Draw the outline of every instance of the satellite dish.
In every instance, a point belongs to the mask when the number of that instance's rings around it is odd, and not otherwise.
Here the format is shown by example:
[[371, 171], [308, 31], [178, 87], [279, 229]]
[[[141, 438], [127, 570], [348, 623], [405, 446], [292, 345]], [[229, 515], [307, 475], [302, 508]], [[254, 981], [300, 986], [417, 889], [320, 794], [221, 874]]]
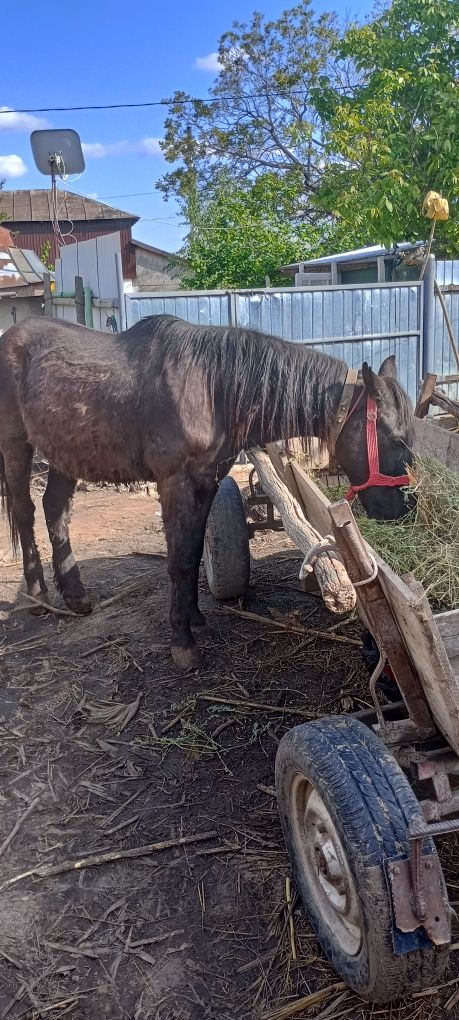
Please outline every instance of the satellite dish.
[[53, 180], [58, 176], [63, 177], [68, 174], [79, 174], [85, 170], [85, 163], [79, 136], [73, 129], [34, 130], [30, 138], [33, 156], [38, 170], [43, 174], [51, 176]]

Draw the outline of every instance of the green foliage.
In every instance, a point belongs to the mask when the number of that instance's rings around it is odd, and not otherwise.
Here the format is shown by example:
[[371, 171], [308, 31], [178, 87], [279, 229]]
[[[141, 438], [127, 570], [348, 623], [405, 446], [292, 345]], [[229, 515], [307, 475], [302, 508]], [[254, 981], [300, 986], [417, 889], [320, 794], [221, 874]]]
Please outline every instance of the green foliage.
[[46, 267], [50, 272], [54, 271], [55, 266], [51, 259], [51, 245], [50, 241], [45, 240], [42, 244], [40, 251], [40, 260]]
[[420, 210], [427, 191], [436, 190], [450, 200], [450, 220], [437, 226], [435, 249], [437, 254], [458, 256], [459, 240], [459, 0], [398, 0], [379, 8], [369, 23], [351, 26], [339, 36], [334, 15], [314, 16], [310, 0], [303, 0], [269, 23], [257, 12], [248, 24], [237, 23], [219, 40], [220, 69], [209, 94], [219, 102], [204, 103], [177, 92], [170, 108], [162, 150], [173, 169], [158, 183], [165, 195], [177, 195], [191, 229], [182, 252], [189, 266], [183, 285], [200, 287], [263, 286], [267, 274], [273, 283], [286, 281], [275, 274], [282, 263], [364, 245], [424, 239], [430, 228]]
[[184, 91], [175, 94], [165, 126], [163, 149], [167, 161], [178, 165], [158, 183], [166, 195], [174, 194], [187, 199], [195, 189], [217, 188], [222, 171], [239, 183], [271, 171], [281, 176], [292, 169], [300, 170], [303, 189], [310, 193], [315, 190], [318, 172], [317, 165], [319, 154], [312, 138], [319, 128], [319, 118], [309, 96], [325, 72], [333, 80], [330, 64], [331, 47], [337, 40], [334, 16], [325, 14], [315, 18], [310, 0], [304, 0], [285, 12], [275, 21], [265, 22], [263, 14], [255, 13], [249, 24], [237, 22], [221, 38], [218, 51], [221, 69], [209, 94], [219, 102], [208, 103], [192, 100]]
[[240, 185], [223, 176], [211, 193], [204, 197], [198, 192], [187, 202], [186, 213], [190, 223], [190, 231], [180, 255], [185, 260], [186, 270], [181, 282], [183, 288], [232, 288], [265, 286], [267, 276], [271, 284], [287, 285], [289, 280], [278, 272], [279, 266], [314, 253], [319, 243], [320, 233], [317, 227], [307, 224], [297, 223], [298, 174], [295, 170], [281, 178], [272, 172], [264, 174], [252, 184]]
[[337, 234], [348, 245], [421, 239], [427, 235], [428, 227], [421, 214], [422, 200], [430, 188], [448, 197], [451, 209], [451, 221], [437, 226], [437, 240], [443, 253], [457, 253], [459, 234], [457, 219], [459, 192], [459, 0], [394, 0], [372, 23], [348, 29], [338, 49], [338, 56], [352, 62], [361, 78], [359, 85], [344, 93], [323, 77], [315, 97], [325, 132], [326, 158], [321, 184], [315, 199], [318, 208], [337, 219]]

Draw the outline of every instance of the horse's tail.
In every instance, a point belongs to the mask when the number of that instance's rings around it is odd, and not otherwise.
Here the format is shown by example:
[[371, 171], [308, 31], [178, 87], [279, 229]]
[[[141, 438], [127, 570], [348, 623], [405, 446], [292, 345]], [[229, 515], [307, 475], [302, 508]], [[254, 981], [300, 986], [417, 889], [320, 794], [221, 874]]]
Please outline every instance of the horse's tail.
[[14, 518], [11, 493], [6, 477], [5, 468], [5, 464], [3, 455], [0, 450], [0, 493], [1, 507], [2, 511], [6, 513], [8, 521], [11, 540], [14, 553], [18, 550], [19, 536], [16, 524]]

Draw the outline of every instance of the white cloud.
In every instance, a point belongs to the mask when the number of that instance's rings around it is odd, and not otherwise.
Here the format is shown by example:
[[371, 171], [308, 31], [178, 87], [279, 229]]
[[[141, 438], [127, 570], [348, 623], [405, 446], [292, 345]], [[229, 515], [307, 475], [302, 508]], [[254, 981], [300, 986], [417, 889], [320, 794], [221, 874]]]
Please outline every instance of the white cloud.
[[143, 152], [147, 155], [162, 155], [162, 152], [160, 144], [162, 139], [155, 137], [146, 137], [141, 141], [139, 151]]
[[84, 155], [90, 158], [97, 159], [101, 159], [108, 156], [122, 154], [126, 152], [128, 143], [123, 141], [118, 143], [105, 144], [96, 142], [94, 143], [82, 143], [82, 147]]
[[221, 69], [222, 66], [219, 59], [219, 54], [216, 52], [212, 52], [203, 57], [197, 57], [193, 65], [194, 69], [214, 73], [218, 73]]
[[39, 118], [34, 115], [25, 113], [20, 113], [7, 106], [0, 106], [0, 130], [21, 131], [30, 131], [47, 127], [49, 123], [43, 118]]
[[9, 155], [0, 156], [0, 177], [11, 178], [15, 178], [20, 177], [27, 173], [27, 168], [21, 156], [14, 154]]
[[90, 143], [83, 142], [82, 147], [85, 157], [96, 159], [101, 159], [113, 156], [136, 154], [154, 156], [161, 155], [160, 139], [153, 137], [146, 137], [138, 142], [121, 141], [107, 144], [98, 142]]

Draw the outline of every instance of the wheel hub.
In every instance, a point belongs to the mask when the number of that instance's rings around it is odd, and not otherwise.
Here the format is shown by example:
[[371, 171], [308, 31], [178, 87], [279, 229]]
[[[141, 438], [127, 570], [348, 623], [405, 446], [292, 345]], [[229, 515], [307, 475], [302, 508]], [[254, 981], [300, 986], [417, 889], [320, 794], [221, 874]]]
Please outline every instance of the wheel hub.
[[358, 955], [362, 942], [362, 932], [360, 908], [353, 876], [341, 840], [331, 817], [324, 803], [305, 776], [297, 775], [292, 785], [292, 815], [298, 852], [311, 890], [322, 915], [334, 938], [349, 955]]

